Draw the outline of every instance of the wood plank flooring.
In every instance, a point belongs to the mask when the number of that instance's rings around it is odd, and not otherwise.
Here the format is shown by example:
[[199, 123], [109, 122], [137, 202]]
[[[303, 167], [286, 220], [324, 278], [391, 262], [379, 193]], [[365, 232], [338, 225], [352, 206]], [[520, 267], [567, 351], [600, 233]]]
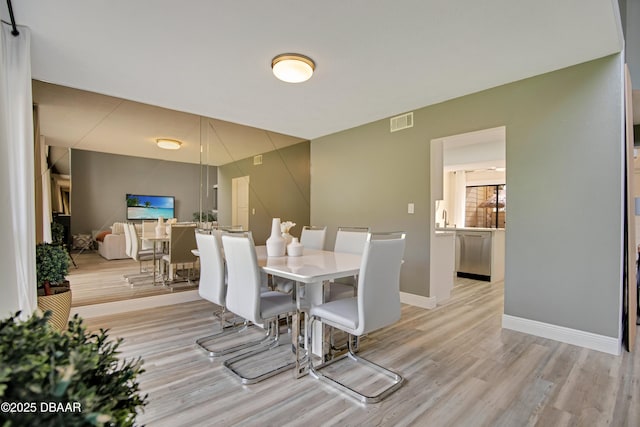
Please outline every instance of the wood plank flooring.
[[142, 356], [146, 371], [141, 378], [141, 389], [149, 394], [149, 403], [138, 421], [150, 426], [546, 426], [640, 426], [640, 364], [638, 343], [635, 352], [614, 356], [500, 328], [503, 305], [503, 285], [462, 279], [454, 288], [451, 300], [431, 311], [403, 304], [401, 321], [392, 326], [369, 335], [362, 341], [360, 354], [405, 376], [407, 382], [400, 390], [378, 404], [364, 406], [310, 377], [295, 380], [292, 374], [284, 373], [256, 385], [244, 386], [223, 367], [221, 360], [211, 360], [195, 344], [195, 340], [212, 332], [214, 305], [200, 301], [86, 320], [89, 329], [109, 327], [112, 336], [125, 338], [122, 348], [124, 357]]
[[[103, 258], [95, 251], [71, 254], [78, 268], [71, 264], [69, 270], [68, 279], [71, 283], [72, 295], [72, 306], [76, 307], [122, 300], [166, 294], [181, 290], [196, 289], [196, 286], [190, 286], [186, 283], [168, 287], [158, 284], [154, 285], [150, 276], [132, 285], [124, 279], [124, 275], [137, 275], [140, 271], [140, 264], [132, 259], [112, 260], [107, 260]], [[144, 262], [145, 268], [151, 268], [150, 262]]]

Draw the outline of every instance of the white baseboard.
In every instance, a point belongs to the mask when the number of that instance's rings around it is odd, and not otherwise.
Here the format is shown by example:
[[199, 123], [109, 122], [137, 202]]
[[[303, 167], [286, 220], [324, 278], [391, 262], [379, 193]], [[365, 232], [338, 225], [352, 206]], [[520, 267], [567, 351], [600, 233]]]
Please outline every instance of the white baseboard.
[[621, 343], [619, 339], [583, 331], [560, 326], [503, 314], [502, 323], [503, 328], [525, 333], [562, 342], [615, 355], [621, 355]]
[[432, 309], [436, 307], [436, 297], [427, 297], [408, 293], [400, 292], [400, 302], [421, 308]]
[[71, 311], [71, 316], [77, 313], [83, 318], [88, 318], [146, 309], [194, 301], [201, 299], [197, 290], [189, 290], [175, 293], [118, 301], [77, 307], [73, 307]]
[[[77, 313], [83, 318], [88, 318], [121, 313], [187, 302], [201, 300], [197, 290], [192, 290], [169, 294], [147, 297], [83, 306], [73, 307], [71, 311], [71, 316]], [[426, 297], [408, 293], [400, 292], [400, 299], [402, 303], [428, 309], [432, 309], [436, 307], [436, 299], [433, 297]]]

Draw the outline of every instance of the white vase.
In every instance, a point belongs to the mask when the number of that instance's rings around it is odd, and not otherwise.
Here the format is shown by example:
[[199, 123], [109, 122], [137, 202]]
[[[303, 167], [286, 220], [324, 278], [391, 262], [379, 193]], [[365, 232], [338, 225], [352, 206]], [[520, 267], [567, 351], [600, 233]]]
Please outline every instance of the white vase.
[[291, 235], [287, 232], [283, 232], [282, 235], [282, 236], [285, 240], [285, 245], [287, 246], [292, 242], [293, 236]]
[[267, 256], [272, 257], [280, 257], [285, 255], [286, 245], [285, 240], [282, 236], [280, 225], [280, 218], [273, 218], [272, 223], [272, 230], [271, 235], [266, 241]]
[[297, 257], [302, 255], [303, 251], [303, 245], [297, 240], [299, 239], [294, 237], [291, 242], [287, 246], [287, 252], [288, 256], [293, 257]]
[[155, 228], [155, 233], [156, 237], [163, 237], [165, 234], [166, 229], [164, 225], [157, 225]]

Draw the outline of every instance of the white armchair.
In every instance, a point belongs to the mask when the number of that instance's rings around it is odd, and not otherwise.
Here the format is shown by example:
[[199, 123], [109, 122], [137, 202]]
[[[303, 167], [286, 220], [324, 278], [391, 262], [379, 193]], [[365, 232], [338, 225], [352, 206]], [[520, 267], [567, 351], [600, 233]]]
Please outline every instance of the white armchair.
[[126, 255], [125, 248], [126, 243], [124, 234], [108, 234], [104, 236], [104, 241], [98, 241], [98, 251], [100, 255], [104, 258], [108, 260], [119, 259], [123, 259], [130, 258]]
[[124, 233], [124, 227], [122, 223], [114, 223], [111, 234], [106, 234], [102, 241], [98, 241], [98, 253], [104, 258], [108, 260], [119, 259], [125, 259], [130, 257], [126, 253], [126, 241]]

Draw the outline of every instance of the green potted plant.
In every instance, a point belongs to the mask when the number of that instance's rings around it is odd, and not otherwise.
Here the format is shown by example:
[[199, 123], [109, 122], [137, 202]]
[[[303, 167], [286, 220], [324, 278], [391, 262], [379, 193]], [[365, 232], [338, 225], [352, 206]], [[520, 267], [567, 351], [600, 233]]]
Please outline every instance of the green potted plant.
[[55, 244], [60, 245], [64, 245], [64, 228], [62, 224], [54, 222], [51, 223], [51, 227], [52, 243]]
[[147, 396], [140, 393], [137, 377], [144, 372], [141, 359], [119, 360], [121, 339], [114, 341], [108, 339], [107, 331], [101, 329], [98, 333], [88, 333], [77, 314], [68, 324], [66, 330], [58, 331], [46, 326], [48, 313], [43, 316], [37, 313], [24, 321], [19, 321], [17, 314], [0, 321], [0, 401], [4, 405], [0, 415], [0, 425], [7, 427], [45, 425], [52, 426], [83, 426], [87, 425], [108, 426], [133, 426], [138, 412], [146, 404]]
[[193, 217], [193, 221], [200, 222], [213, 222], [217, 221], [217, 213], [213, 212], [207, 212], [203, 211], [201, 212], [194, 212], [192, 216]]
[[69, 317], [71, 305], [71, 292], [69, 284], [65, 279], [66, 275], [68, 274], [69, 256], [64, 246], [60, 245], [45, 243], [40, 243], [36, 245], [36, 270], [38, 293], [38, 306], [43, 311], [51, 310], [53, 312], [51, 317], [50, 323], [59, 329], [64, 329]]

